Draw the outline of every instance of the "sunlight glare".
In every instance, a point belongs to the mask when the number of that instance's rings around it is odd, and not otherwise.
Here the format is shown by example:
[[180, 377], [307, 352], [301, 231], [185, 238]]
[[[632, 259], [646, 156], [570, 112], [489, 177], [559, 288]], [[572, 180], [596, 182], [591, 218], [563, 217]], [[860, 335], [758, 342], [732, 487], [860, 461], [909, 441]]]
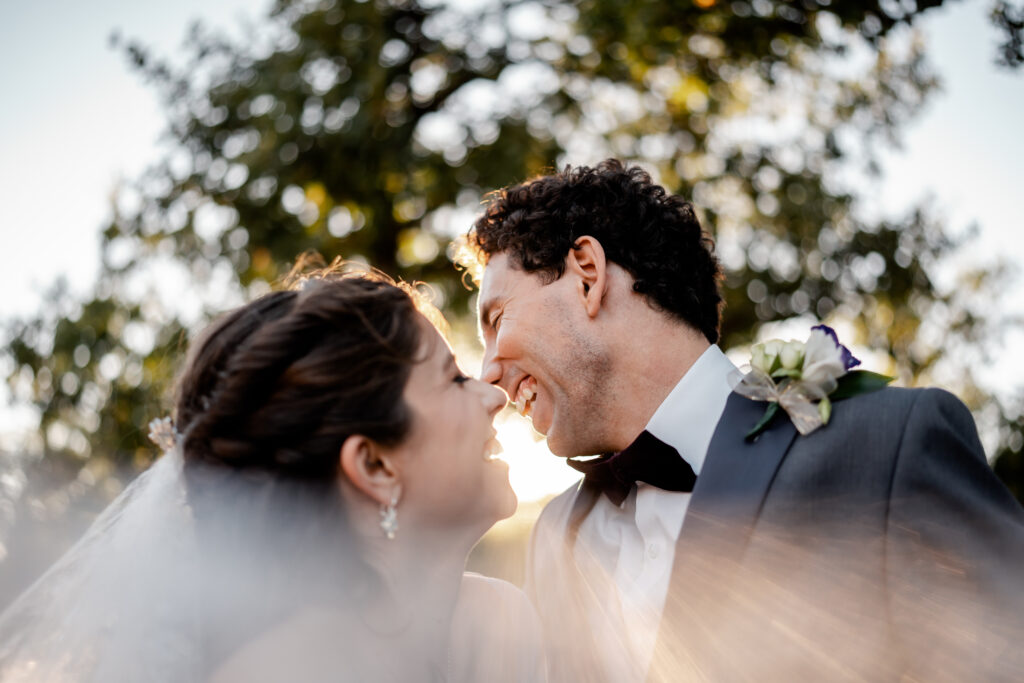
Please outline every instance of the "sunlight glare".
[[580, 473], [566, 465], [563, 458], [553, 455], [547, 447], [546, 442], [533, 430], [528, 421], [511, 410], [506, 409], [495, 418], [497, 437], [504, 450], [500, 457], [508, 462], [510, 483], [521, 503], [543, 499], [561, 492], [580, 479]]

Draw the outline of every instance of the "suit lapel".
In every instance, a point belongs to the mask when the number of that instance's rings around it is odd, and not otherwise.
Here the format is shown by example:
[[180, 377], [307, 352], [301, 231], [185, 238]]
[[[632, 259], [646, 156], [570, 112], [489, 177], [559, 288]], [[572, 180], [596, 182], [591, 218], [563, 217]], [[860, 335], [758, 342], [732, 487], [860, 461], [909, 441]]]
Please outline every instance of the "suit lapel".
[[575, 548], [580, 526], [586, 517], [596, 504], [598, 498], [601, 494], [593, 488], [585, 485], [585, 480], [581, 480], [568, 519], [566, 531], [567, 548]]
[[723, 540], [721, 532], [728, 530], [736, 560], [742, 553], [751, 529], [756, 521], [768, 490], [781, 462], [795, 439], [796, 429], [782, 411], [755, 441], [745, 441], [745, 435], [762, 416], [767, 405], [732, 393], [712, 438], [704, 465], [696, 483], [690, 505], [679, 538], [679, 550], [683, 555], [700, 549], [689, 543], [700, 543], [701, 533], [716, 530], [715, 540]]
[[[596, 683], [606, 683], [606, 678], [598, 658], [593, 657], [599, 646], [589, 620], [593, 618], [593, 608], [606, 609], [607, 595], [601, 582], [604, 578], [600, 572], [587, 575], [576, 556], [576, 547], [580, 526], [595, 505], [601, 493], [581, 481], [568, 514], [561, 550], [564, 554], [560, 563], [561, 578], [555, 592], [563, 602], [564, 608], [560, 612], [556, 633], [564, 649], [555, 655], [558, 662], [551, 670], [552, 680], [584, 680]], [[582, 548], [584, 565], [590, 557], [588, 548]], [[559, 604], [553, 599], [550, 604]]]
[[745, 435], [764, 414], [766, 403], [752, 401], [734, 393], [730, 395], [714, 434], [701, 472], [698, 477], [678, 541], [673, 569], [655, 649], [647, 679], [648, 683], [659, 683], [691, 677], [703, 680], [731, 680], [736, 674], [729, 672], [729, 653], [721, 649], [735, 644], [719, 642], [716, 616], [730, 600], [731, 577], [739, 565], [773, 479], [797, 432], [785, 414], [778, 415], [756, 441], [746, 442]]

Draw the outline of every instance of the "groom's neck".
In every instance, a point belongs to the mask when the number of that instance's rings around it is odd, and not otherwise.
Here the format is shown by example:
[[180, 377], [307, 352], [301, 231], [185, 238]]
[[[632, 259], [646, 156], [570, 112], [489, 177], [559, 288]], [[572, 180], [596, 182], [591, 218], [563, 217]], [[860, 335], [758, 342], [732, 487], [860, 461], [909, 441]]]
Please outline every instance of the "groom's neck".
[[678, 383], [711, 344], [703, 334], [658, 312], [650, 311], [651, 315], [637, 316], [643, 318], [624, 326], [617, 340], [614, 355], [614, 388], [619, 415], [617, 422], [615, 451], [625, 448], [647, 425], [654, 413]]

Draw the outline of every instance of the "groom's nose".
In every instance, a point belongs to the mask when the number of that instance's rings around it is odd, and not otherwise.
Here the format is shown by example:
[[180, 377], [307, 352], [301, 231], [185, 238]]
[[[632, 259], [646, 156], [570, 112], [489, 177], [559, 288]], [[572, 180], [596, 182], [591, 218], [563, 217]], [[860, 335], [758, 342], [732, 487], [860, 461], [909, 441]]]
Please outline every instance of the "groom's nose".
[[500, 386], [503, 375], [503, 369], [501, 363], [496, 360], [496, 354], [494, 345], [488, 345], [485, 349], [481, 370], [480, 379], [487, 383]]

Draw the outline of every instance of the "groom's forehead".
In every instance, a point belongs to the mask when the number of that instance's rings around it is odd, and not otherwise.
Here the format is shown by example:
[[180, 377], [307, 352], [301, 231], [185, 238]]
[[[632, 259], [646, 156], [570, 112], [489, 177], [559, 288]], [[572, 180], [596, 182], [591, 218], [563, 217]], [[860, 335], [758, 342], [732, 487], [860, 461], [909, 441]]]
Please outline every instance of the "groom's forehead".
[[495, 306], [497, 306], [507, 287], [508, 256], [503, 253], [499, 253], [491, 256], [484, 268], [480, 284], [478, 307], [479, 314], [482, 320]]
[[515, 266], [507, 254], [500, 253], [492, 256], [485, 267], [481, 281], [478, 305], [478, 310], [481, 320], [485, 320], [495, 308], [499, 308], [512, 294], [522, 282], [524, 278], [533, 276], [521, 268]]

